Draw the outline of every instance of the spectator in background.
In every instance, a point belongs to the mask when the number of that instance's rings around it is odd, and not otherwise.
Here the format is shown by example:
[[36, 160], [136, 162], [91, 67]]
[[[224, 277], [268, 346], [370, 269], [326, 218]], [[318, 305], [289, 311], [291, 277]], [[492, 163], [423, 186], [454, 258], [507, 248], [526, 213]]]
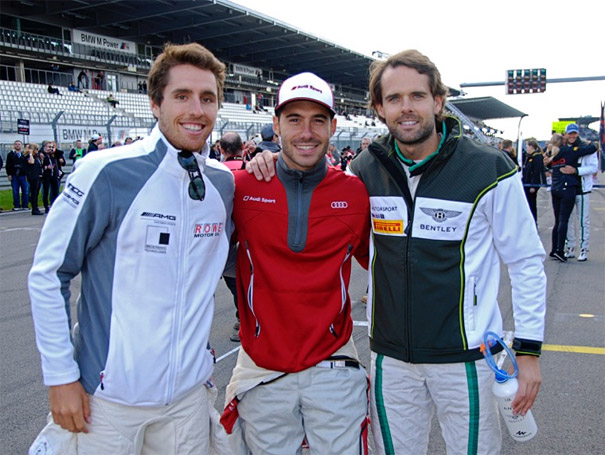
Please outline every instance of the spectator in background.
[[77, 87], [75, 85], [73, 81], [71, 81], [68, 86], [68, 90], [72, 92], [80, 92], [80, 89]]
[[134, 142], [133, 138], [131, 137], [126, 137], [124, 143], [124, 145], [128, 145]]
[[328, 148], [327, 157], [329, 165], [334, 166], [339, 166], [340, 162], [340, 154], [335, 144], [331, 142]]
[[82, 69], [78, 75], [77, 79], [78, 81], [78, 88], [88, 89], [89, 87], [89, 77], [86, 69]]
[[281, 150], [279, 137], [276, 135], [272, 125], [267, 123], [261, 130], [261, 137], [262, 141], [257, 145], [256, 149], [256, 153], [264, 150], [268, 150], [275, 153]]
[[[243, 146], [241, 138], [239, 134], [235, 132], [227, 132], [220, 138], [220, 152], [222, 156], [222, 163], [226, 166], [233, 172], [239, 170], [244, 169], [245, 165], [243, 159]], [[234, 305], [236, 310], [235, 314], [236, 320], [234, 324], [230, 338], [231, 342], [240, 342], [239, 334], [240, 322], [237, 304], [237, 289], [235, 277], [223, 275], [224, 280], [233, 297]]]
[[221, 161], [220, 160], [221, 153], [220, 148], [220, 142], [221, 141], [217, 140], [213, 143], [212, 142], [209, 153], [209, 158]]
[[544, 163], [552, 169], [552, 184], [551, 193], [555, 222], [552, 232], [552, 245], [550, 256], [562, 262], [567, 262], [564, 250], [569, 218], [573, 209], [577, 192], [580, 190], [580, 182], [576, 173], [577, 164], [579, 158], [596, 152], [596, 148], [593, 144], [586, 145], [578, 139], [579, 127], [575, 124], [567, 124], [564, 143], [557, 152], [553, 147], [552, 157], [545, 157]]
[[361, 139], [360, 146], [357, 150], [355, 156], [356, 156], [364, 150], [366, 150], [369, 146], [372, 141], [372, 140], [369, 136], [365, 136]]
[[94, 84], [93, 88], [99, 90], [105, 90], [105, 78], [104, 71], [100, 70], [102, 71], [98, 71], [94, 79]]
[[39, 145], [35, 143], [30, 143], [25, 146], [26, 168], [26, 173], [30, 191], [30, 199], [32, 211], [31, 210], [32, 215], [44, 215], [39, 209], [38, 206], [39, 193], [42, 180], [42, 164], [39, 153]]
[[123, 145], [121, 141], [117, 140], [119, 141], [115, 141], [112, 145], [112, 149], [114, 147], [119, 147]]
[[512, 159], [515, 164], [518, 164], [517, 159], [517, 154], [513, 146], [513, 142], [510, 140], [506, 139], [501, 142], [501, 150], [505, 153]]
[[220, 138], [220, 150], [222, 157], [222, 161], [231, 171], [242, 169], [245, 167], [243, 161], [243, 146], [241, 138], [239, 134], [235, 132], [227, 132]]
[[51, 206], [59, 194], [60, 169], [60, 165], [55, 153], [55, 143], [49, 140], [43, 142], [42, 179], [42, 188], [43, 190], [42, 199], [45, 209], [45, 213], [49, 212]]
[[114, 98], [112, 94], [109, 94], [109, 95], [106, 99], [106, 100], [114, 109], [119, 103], [119, 101], [118, 100]]
[[100, 144], [102, 144], [103, 140], [101, 136], [95, 133], [96, 134], [93, 134], [89, 142], [89, 147], [88, 145], [87, 153], [88, 153], [99, 150], [100, 148]]
[[[577, 167], [567, 166], [560, 169], [562, 173], [570, 175], [575, 175], [579, 178], [580, 183], [577, 187], [575, 202], [575, 214], [576, 212], [579, 228], [579, 237], [578, 235], [580, 253], [577, 260], [583, 262], [587, 260], [589, 249], [590, 227], [590, 194], [593, 187], [593, 174], [598, 173], [598, 160], [597, 151], [594, 153], [583, 156], [578, 159]], [[565, 258], [575, 258], [576, 236], [575, 223], [572, 209], [566, 237], [566, 243]], [[572, 132], [568, 134], [568, 145], [573, 148], [580, 147], [585, 145], [581, 140], [578, 133]]]
[[[528, 140], [526, 144], [527, 150], [523, 168], [523, 181], [524, 185], [542, 185], [546, 183], [543, 160], [544, 155], [536, 140]], [[538, 217], [537, 208], [537, 196], [540, 186], [524, 186], [525, 194], [535, 221], [537, 226]]]
[[83, 148], [82, 141], [78, 139], [74, 148], [72, 148], [70, 152], [69, 157], [72, 161], [72, 166], [79, 159], [83, 157], [86, 153], [86, 149]]
[[23, 142], [20, 140], [15, 140], [13, 150], [7, 154], [6, 163], [6, 172], [12, 188], [13, 198], [13, 211], [26, 210], [28, 209], [28, 202], [29, 188], [25, 169], [26, 159], [23, 153]]
[[62, 95], [59, 90], [59, 89], [54, 87], [50, 84], [49, 83], [47, 90], [49, 94], [56, 94], [62, 96]]

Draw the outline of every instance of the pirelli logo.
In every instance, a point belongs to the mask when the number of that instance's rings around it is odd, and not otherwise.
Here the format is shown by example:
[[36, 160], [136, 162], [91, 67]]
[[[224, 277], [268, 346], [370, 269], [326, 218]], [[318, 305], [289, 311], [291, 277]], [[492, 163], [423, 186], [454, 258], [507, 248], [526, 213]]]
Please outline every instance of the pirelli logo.
[[404, 225], [403, 220], [387, 220], [372, 218], [373, 230], [376, 234], [397, 235], [403, 235], [404, 231]]

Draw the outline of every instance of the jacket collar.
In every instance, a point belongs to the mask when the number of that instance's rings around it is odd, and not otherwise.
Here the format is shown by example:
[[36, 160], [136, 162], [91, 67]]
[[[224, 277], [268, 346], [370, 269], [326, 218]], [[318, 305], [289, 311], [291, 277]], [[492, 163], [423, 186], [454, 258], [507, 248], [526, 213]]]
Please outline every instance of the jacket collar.
[[[454, 151], [455, 145], [460, 138], [462, 129], [460, 122], [456, 117], [446, 117], [444, 121], [436, 123], [437, 132], [443, 134], [441, 145], [437, 151], [429, 157], [420, 163], [418, 163], [410, 168], [410, 175], [415, 176], [421, 174], [431, 167], [446, 160]], [[370, 144], [369, 151], [374, 154], [385, 154], [392, 160], [398, 160], [395, 148], [394, 138], [391, 134], [387, 134]]]
[[277, 163], [277, 176], [282, 183], [298, 181], [301, 183], [315, 186], [321, 182], [326, 175], [328, 167], [327, 160], [323, 157], [315, 167], [308, 171], [303, 171], [288, 168], [280, 153]]

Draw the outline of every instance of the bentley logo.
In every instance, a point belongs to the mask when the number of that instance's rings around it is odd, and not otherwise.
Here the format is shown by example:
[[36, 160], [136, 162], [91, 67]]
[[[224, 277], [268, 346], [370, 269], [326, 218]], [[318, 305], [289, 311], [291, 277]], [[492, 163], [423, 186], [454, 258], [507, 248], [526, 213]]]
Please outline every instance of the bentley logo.
[[423, 213], [432, 217], [433, 220], [439, 223], [445, 222], [447, 219], [454, 218], [460, 215], [462, 212], [458, 211], [441, 209], [426, 208], [420, 207]]

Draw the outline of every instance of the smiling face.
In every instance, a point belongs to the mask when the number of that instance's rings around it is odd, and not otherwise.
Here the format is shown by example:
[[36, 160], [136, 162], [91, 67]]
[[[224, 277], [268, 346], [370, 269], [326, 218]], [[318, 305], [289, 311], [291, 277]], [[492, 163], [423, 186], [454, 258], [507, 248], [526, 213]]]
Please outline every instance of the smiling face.
[[414, 69], [405, 66], [389, 67], [384, 71], [381, 79], [382, 93], [382, 100], [376, 107], [379, 115], [385, 119], [387, 127], [398, 143], [402, 151], [410, 150], [429, 142], [431, 151], [422, 151], [419, 156], [411, 159], [422, 158], [435, 151], [431, 144], [437, 140], [435, 124], [435, 116], [441, 111], [444, 101], [442, 97], [434, 97], [431, 93], [428, 76], [420, 73]]
[[579, 136], [577, 132], [573, 131], [569, 133], [567, 133], [567, 143], [571, 145], [575, 143]]
[[309, 170], [316, 166], [319, 161], [323, 159], [328, 149], [329, 141], [336, 129], [336, 119], [331, 117], [330, 111], [317, 103], [309, 101], [293, 101], [283, 106], [280, 110], [279, 117], [273, 118], [274, 130], [281, 138], [282, 148], [282, 156], [286, 164], [290, 168], [304, 171]]
[[163, 90], [163, 98], [161, 105], [151, 102], [152, 111], [158, 120], [159, 127], [166, 138], [176, 149], [183, 150], [197, 151], [201, 150], [214, 127], [218, 111], [218, 99], [216, 78], [211, 71], [201, 69], [189, 64], [173, 66], [170, 70], [168, 83]]

